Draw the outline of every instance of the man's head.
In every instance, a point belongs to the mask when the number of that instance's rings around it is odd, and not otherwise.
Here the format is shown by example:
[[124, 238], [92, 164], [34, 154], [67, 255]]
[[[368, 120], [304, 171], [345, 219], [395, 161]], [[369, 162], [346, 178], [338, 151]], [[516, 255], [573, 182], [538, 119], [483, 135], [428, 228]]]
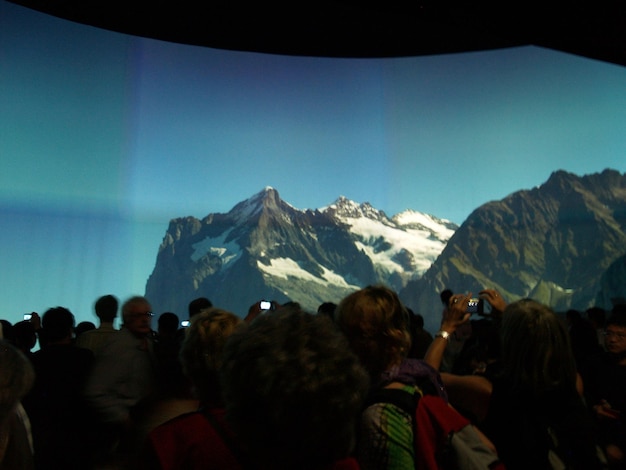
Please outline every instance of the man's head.
[[117, 298], [112, 295], [105, 295], [97, 299], [95, 306], [95, 312], [97, 316], [101, 322], [108, 322], [112, 323], [117, 315], [119, 304]]
[[292, 468], [309, 469], [326, 467], [332, 462], [348, 455], [354, 442], [355, 426], [368, 385], [367, 375], [341, 333], [325, 315], [310, 315], [292, 307], [282, 308], [270, 314], [259, 315], [247, 327], [232, 334], [224, 347], [221, 383], [228, 419], [244, 446], [250, 450], [253, 458], [268, 468]]
[[180, 324], [179, 317], [175, 313], [171, 312], [164, 312], [159, 316], [158, 321], [158, 332], [161, 337], [174, 337], [177, 333]]
[[188, 305], [188, 309], [189, 319], [191, 320], [192, 317], [205, 310], [212, 307], [212, 302], [208, 298], [204, 297], [200, 297], [191, 301]]
[[126, 301], [122, 308], [123, 326], [132, 332], [135, 336], [143, 336], [148, 335], [151, 331], [151, 322], [153, 314], [150, 303], [148, 301], [145, 297], [135, 296]]
[[620, 309], [615, 309], [606, 322], [605, 333], [605, 347], [610, 353], [622, 356], [626, 354], [626, 310]]
[[454, 292], [450, 289], [444, 289], [444, 290], [440, 292], [440, 299], [442, 303], [445, 307], [448, 307], [449, 302]]
[[55, 343], [62, 341], [70, 341], [74, 332], [75, 320], [74, 315], [67, 309], [63, 307], [57, 307], [49, 309], [45, 312], [42, 318], [42, 332], [44, 336], [46, 344]]

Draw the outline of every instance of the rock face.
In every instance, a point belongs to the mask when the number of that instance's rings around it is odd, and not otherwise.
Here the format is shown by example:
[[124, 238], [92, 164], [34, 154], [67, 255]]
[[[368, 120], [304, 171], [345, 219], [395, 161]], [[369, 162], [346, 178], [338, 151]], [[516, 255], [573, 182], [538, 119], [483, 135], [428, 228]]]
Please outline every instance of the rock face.
[[349, 293], [368, 284], [384, 283], [399, 291], [410, 281], [419, 278], [433, 263], [457, 228], [455, 224], [419, 212], [407, 210], [390, 218], [367, 203], [358, 204], [343, 197], [326, 207], [314, 210], [299, 210], [282, 200], [276, 190], [268, 187], [250, 198], [238, 204], [226, 214], [210, 214], [202, 220], [191, 217], [179, 218], [171, 221], [159, 250], [155, 268], [147, 282], [146, 294], [157, 312], [172, 311], [185, 318], [189, 301], [201, 295], [210, 298], [214, 304], [244, 316], [252, 304], [261, 299], [281, 301], [294, 300], [310, 311], [315, 311], [322, 302], [336, 302]]
[[[605, 308], [611, 307], [607, 300], [612, 297], [625, 297], [624, 264], [623, 256], [626, 252], [626, 176], [612, 170], [606, 170], [601, 173], [581, 177], [562, 171], [554, 172], [546, 183], [531, 190], [518, 191], [500, 201], [487, 203], [474, 211], [455, 233], [439, 257], [420, 279], [410, 281], [400, 294], [404, 302], [426, 318], [427, 327], [437, 329], [442, 308], [438, 295], [445, 287], [457, 292], [472, 292], [476, 295], [482, 288], [497, 288], [509, 302], [524, 297], [531, 297], [562, 311], [569, 308], [585, 309], [596, 304]], [[620, 285], [615, 279], [622, 279]]]
[[611, 264], [607, 270], [602, 276], [600, 282], [600, 289], [596, 298], [596, 305], [603, 306], [603, 308], [608, 308], [613, 305], [618, 304], [626, 305], [626, 255], [619, 258]]
[[159, 250], [156, 265], [147, 283], [146, 294], [158, 312], [173, 311], [185, 317], [189, 300], [201, 296], [209, 297], [214, 304], [245, 316], [250, 305], [263, 298], [281, 301], [294, 300], [313, 312], [324, 301], [338, 302], [345, 295], [368, 284], [383, 283], [395, 288], [408, 306], [425, 317], [426, 327], [432, 331], [439, 326], [441, 307], [438, 294], [445, 288], [477, 294], [482, 288], [497, 288], [509, 302], [524, 297], [532, 297], [561, 311], [570, 308], [584, 309], [593, 305], [611, 308], [612, 299], [626, 298], [626, 177], [613, 169], [581, 177], [562, 171], [554, 172], [546, 183], [533, 189], [518, 191], [500, 201], [490, 202], [476, 209], [460, 227], [426, 214], [409, 210], [391, 217], [367, 203], [359, 204], [342, 197], [325, 208], [300, 210], [283, 201], [276, 190], [268, 187], [232, 208], [228, 213], [210, 214], [201, 220], [192, 217], [178, 218], [171, 221]]

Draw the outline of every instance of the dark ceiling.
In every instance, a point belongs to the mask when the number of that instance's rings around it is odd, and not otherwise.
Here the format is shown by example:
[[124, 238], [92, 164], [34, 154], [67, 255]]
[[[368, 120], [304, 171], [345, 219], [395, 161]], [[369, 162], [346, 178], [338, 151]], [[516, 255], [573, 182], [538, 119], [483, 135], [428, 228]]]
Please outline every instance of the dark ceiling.
[[536, 45], [626, 66], [626, 2], [622, 0], [599, 0], [582, 3], [539, 1], [517, 2], [427, 0], [413, 3], [393, 0], [379, 3], [348, 1], [324, 1], [299, 3], [230, 1], [204, 2], [181, 0], [175, 2], [156, 0], [150, 3], [131, 0], [90, 1], [86, 0], [9, 0], [14, 3], [66, 19], [124, 33], [170, 41], [226, 49], [297, 55], [337, 57], [389, 57], [440, 54], [526, 45]]

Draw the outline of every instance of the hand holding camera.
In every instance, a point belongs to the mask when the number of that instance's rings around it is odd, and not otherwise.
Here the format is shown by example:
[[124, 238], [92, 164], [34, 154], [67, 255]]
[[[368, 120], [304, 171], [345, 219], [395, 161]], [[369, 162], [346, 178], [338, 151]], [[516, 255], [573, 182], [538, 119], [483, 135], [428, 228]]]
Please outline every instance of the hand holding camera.
[[487, 301], [491, 307], [491, 311], [492, 315], [496, 314], [501, 315], [507, 305], [506, 301], [502, 297], [495, 289], [485, 289], [479, 292], [480, 298]]
[[35, 329], [35, 330], [39, 330], [41, 327], [41, 319], [38, 313], [36, 312], [32, 312], [30, 313], [25, 313], [23, 317], [24, 321], [28, 321], [32, 323]]
[[253, 320], [259, 315], [276, 310], [280, 305], [275, 301], [261, 300], [251, 305], [244, 320], [244, 321], [249, 322]]
[[441, 325], [441, 329], [451, 334], [455, 331], [457, 327], [469, 321], [471, 313], [468, 313], [468, 307], [472, 298], [472, 293], [466, 294], [456, 294], [450, 297], [448, 307], [444, 312]]

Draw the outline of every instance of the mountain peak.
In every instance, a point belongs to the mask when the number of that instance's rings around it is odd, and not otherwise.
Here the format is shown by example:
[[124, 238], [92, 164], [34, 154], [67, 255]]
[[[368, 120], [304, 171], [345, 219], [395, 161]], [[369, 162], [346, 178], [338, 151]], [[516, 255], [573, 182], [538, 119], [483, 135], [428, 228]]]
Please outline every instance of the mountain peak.
[[387, 219], [386, 214], [381, 210], [375, 209], [368, 201], [360, 204], [341, 195], [334, 203], [320, 210], [323, 212], [329, 212], [340, 217], [357, 218], [364, 217], [377, 220], [383, 219]]
[[250, 198], [251, 199], [264, 199], [269, 198], [274, 199], [278, 198], [279, 200], [279, 194], [277, 190], [271, 186], [265, 186], [262, 190]]
[[228, 214], [238, 222], [246, 221], [259, 214], [265, 209], [270, 208], [277, 208], [282, 202], [282, 201], [277, 190], [270, 186], [266, 186], [265, 188], [248, 199], [241, 202], [234, 206]]
[[[184, 308], [185, 303], [200, 292], [232, 311], [245, 312], [255, 298], [273, 298], [280, 302], [292, 298], [308, 309], [315, 310], [323, 301], [338, 300], [363, 285], [382, 283], [398, 290], [424, 273], [442, 251], [453, 231], [445, 227], [433, 228], [438, 223], [425, 217], [420, 224], [416, 215], [404, 217], [405, 226], [397, 224], [367, 202], [360, 204], [341, 196], [333, 204], [318, 210], [299, 210], [282, 200], [274, 188], [268, 186], [240, 203], [226, 214], [210, 214], [201, 222], [196, 219], [179, 219], [178, 225], [168, 228], [166, 235], [168, 243], [161, 246], [154, 270], [147, 283], [146, 293], [154, 304], [165, 310], [176, 311]], [[180, 273], [174, 282], [172, 273]]]
[[554, 194], [559, 194], [568, 193], [573, 189], [579, 191], [589, 191], [593, 193], [598, 197], [606, 197], [607, 192], [612, 192], [619, 191], [626, 186], [626, 174], [623, 175], [615, 169], [606, 168], [600, 173], [596, 173], [579, 176], [563, 170], [559, 170], [552, 173], [547, 182], [540, 186]]
[[579, 180], [579, 177], [572, 173], [568, 172], [564, 170], [559, 170], [552, 172], [549, 178], [545, 185], [563, 185], [564, 183]]

